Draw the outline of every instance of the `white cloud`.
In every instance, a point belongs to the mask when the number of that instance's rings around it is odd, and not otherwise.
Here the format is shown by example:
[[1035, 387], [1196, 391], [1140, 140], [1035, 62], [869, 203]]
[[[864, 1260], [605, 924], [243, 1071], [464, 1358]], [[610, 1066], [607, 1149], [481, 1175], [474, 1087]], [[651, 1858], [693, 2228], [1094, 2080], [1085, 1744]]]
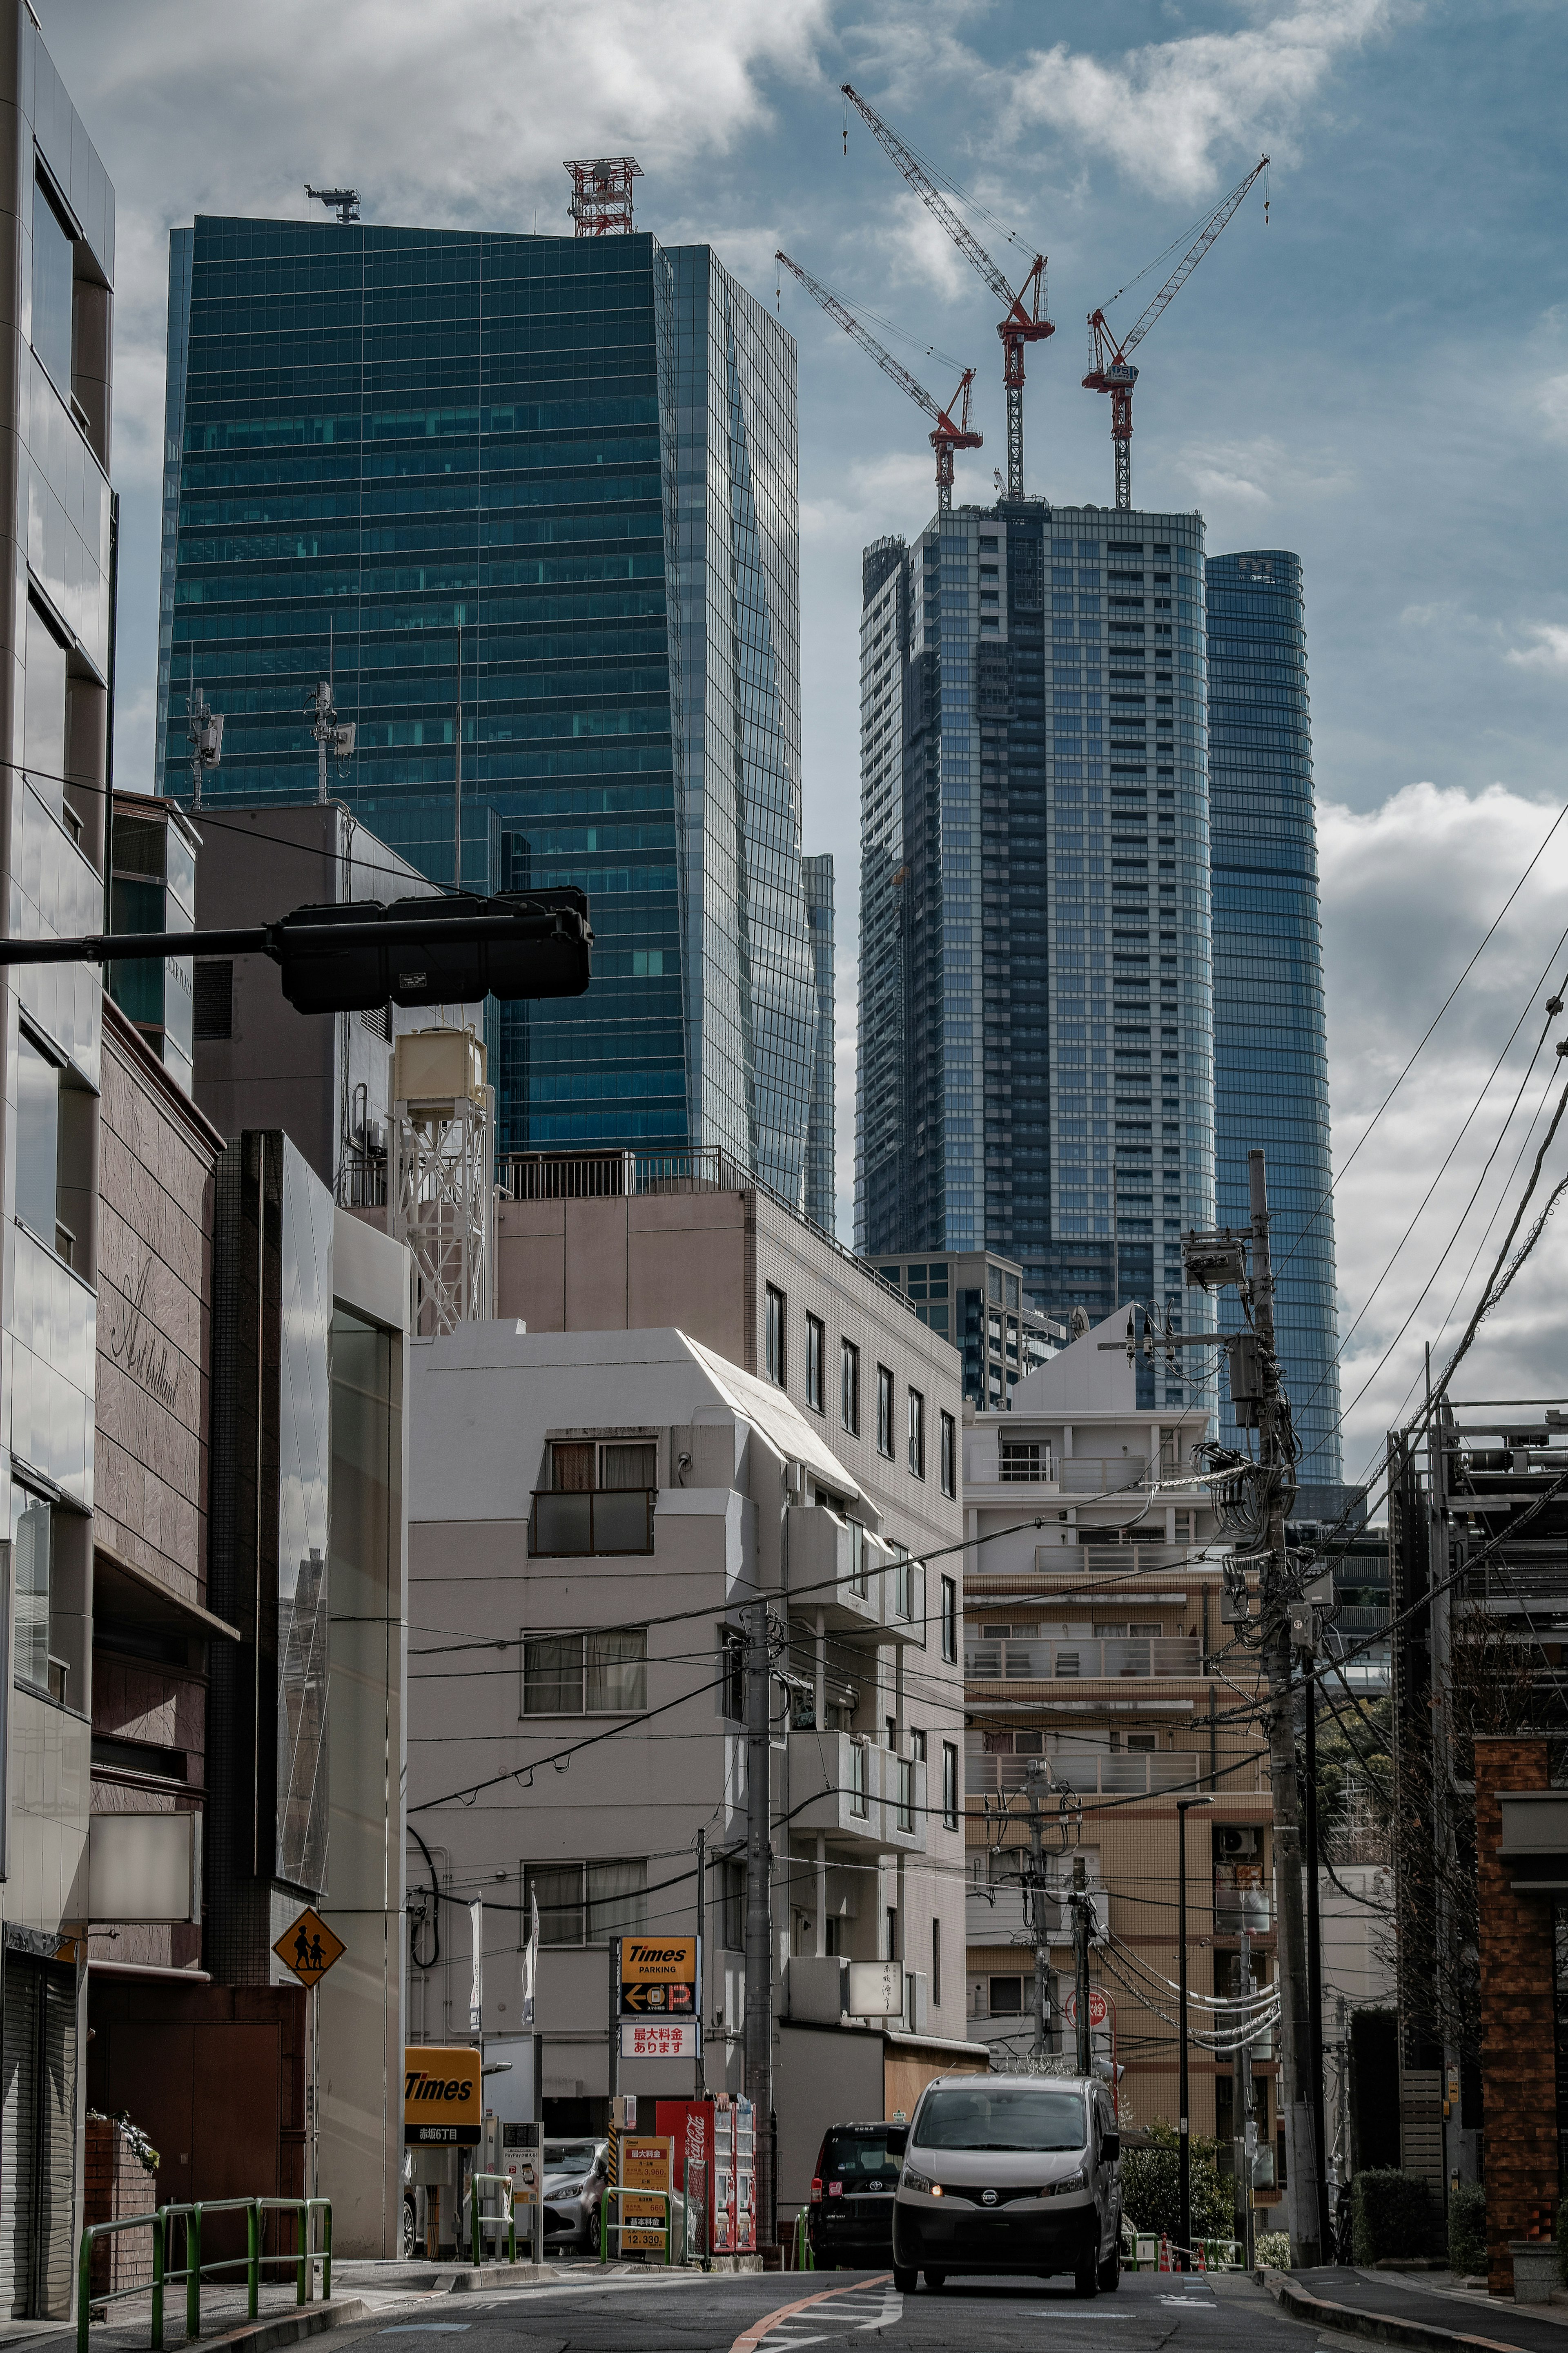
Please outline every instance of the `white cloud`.
[[1568, 626], [1554, 624], [1531, 624], [1527, 634], [1535, 641], [1524, 648], [1509, 648], [1505, 659], [1513, 665], [1553, 671], [1568, 671]]
[[1568, 440], [1568, 373], [1549, 377], [1537, 387], [1535, 395], [1536, 404], [1549, 435], [1555, 439]]
[[[1424, 1344], [1431, 1343], [1435, 1369], [1447, 1361], [1504, 1231], [1529, 1160], [1515, 1171], [1527, 1122], [1563, 1076], [1549, 1043], [1515, 1116], [1510, 1108], [1545, 1022], [1544, 997], [1563, 984], [1568, 927], [1568, 822], [1552, 838], [1499, 931], [1374, 1128], [1373, 1116], [1549, 830], [1556, 808], [1499, 784], [1474, 795], [1412, 784], [1366, 815], [1327, 802], [1319, 810], [1334, 1158], [1340, 1177], [1335, 1202], [1342, 1332], [1366, 1310], [1345, 1350], [1342, 1373], [1346, 1476], [1363, 1476], [1422, 1377]], [[1562, 1328], [1568, 1313], [1568, 1234], [1551, 1227], [1532, 1260], [1531, 1275], [1482, 1328], [1458, 1391], [1474, 1396], [1542, 1395], [1561, 1386]], [[1407, 1243], [1404, 1232], [1477, 1101], [1480, 1105]], [[1568, 1170], [1568, 1133], [1544, 1175]]]
[[1304, 0], [1291, 11], [1233, 33], [1198, 33], [1131, 50], [1116, 64], [1069, 51], [1065, 43], [1034, 54], [1016, 81], [1016, 108], [1022, 121], [1043, 123], [1110, 156], [1133, 181], [1165, 197], [1193, 199], [1216, 187], [1222, 160], [1266, 144], [1283, 158], [1290, 153], [1289, 133], [1342, 58], [1392, 25], [1398, 0]]

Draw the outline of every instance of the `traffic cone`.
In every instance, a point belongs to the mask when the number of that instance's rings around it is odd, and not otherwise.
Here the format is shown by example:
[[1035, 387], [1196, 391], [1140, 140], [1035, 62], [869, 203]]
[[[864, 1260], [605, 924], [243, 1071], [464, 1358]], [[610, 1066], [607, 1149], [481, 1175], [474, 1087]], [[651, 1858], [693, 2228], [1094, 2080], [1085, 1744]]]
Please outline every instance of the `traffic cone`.
[[1160, 2243], [1159, 2268], [1160, 2274], [1169, 2274], [1172, 2269], [1168, 2234], [1162, 2234]]
[[1206, 2262], [1205, 2242], [1200, 2239], [1197, 2247], [1197, 2261], [1196, 2269], [1201, 2274], [1206, 2274]]

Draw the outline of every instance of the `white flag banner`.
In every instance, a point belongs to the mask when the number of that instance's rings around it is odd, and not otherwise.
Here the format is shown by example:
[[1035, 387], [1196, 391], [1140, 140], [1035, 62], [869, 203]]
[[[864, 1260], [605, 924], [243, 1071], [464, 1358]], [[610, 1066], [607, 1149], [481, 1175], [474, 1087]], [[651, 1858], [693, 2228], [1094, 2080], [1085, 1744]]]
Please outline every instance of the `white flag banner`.
[[472, 1950], [472, 1978], [470, 2000], [469, 2031], [476, 2034], [482, 2032], [483, 1983], [483, 1950], [482, 1898], [475, 1898], [469, 1906]]
[[526, 2028], [532, 2028], [535, 2018], [535, 1987], [540, 1931], [536, 1894], [530, 1888], [530, 1928], [521, 1965], [521, 2022]]

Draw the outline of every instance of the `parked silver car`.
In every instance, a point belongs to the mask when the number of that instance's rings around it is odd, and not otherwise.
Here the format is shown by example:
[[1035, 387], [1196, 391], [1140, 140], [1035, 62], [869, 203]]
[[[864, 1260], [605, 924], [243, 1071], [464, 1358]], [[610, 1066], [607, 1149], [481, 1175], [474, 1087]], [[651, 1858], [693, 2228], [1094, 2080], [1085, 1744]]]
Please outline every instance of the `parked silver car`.
[[597, 2255], [600, 2244], [602, 2199], [608, 2179], [608, 2145], [605, 2139], [585, 2137], [545, 2141], [543, 2176], [544, 2234], [547, 2253], [578, 2251]]
[[893, 2209], [893, 2274], [900, 2292], [911, 2293], [922, 2271], [928, 2289], [940, 2289], [953, 2273], [1052, 2274], [1070, 2271], [1080, 2297], [1119, 2285], [1121, 2233], [1120, 2137], [1108, 2089], [1096, 2080], [966, 2074], [936, 2079], [922, 2091], [911, 2121]]

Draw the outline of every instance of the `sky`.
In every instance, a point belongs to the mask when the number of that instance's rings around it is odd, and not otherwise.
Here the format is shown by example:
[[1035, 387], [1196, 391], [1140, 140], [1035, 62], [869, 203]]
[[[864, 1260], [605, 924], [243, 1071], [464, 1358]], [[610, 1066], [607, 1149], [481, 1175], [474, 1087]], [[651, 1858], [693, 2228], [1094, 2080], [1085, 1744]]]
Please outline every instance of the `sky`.
[[[1461, 1277], [1506, 1193], [1490, 1262], [1522, 1178], [1509, 1176], [1543, 1065], [1497, 1151], [1503, 1117], [1545, 1022], [1543, 975], [1568, 924], [1568, 823], [1541, 848], [1563, 797], [1568, 618], [1562, 517], [1568, 439], [1568, 290], [1562, 241], [1568, 16], [1559, 0], [605, 0], [574, 12], [538, 0], [279, 0], [242, 9], [177, 0], [37, 0], [47, 40], [117, 186], [115, 480], [122, 494], [118, 780], [145, 787], [152, 765], [167, 232], [199, 211], [309, 217], [302, 184], [359, 185], [367, 221], [566, 231], [564, 155], [637, 154], [638, 223], [669, 243], [707, 239], [760, 298], [775, 301], [775, 247], [903, 332], [884, 341], [941, 399], [973, 364], [983, 450], [959, 458], [956, 497], [987, 501], [1005, 448], [994, 297], [931, 221], [837, 92], [847, 79], [981, 206], [973, 225], [1015, 279], [1044, 250], [1055, 336], [1028, 354], [1026, 486], [1063, 501], [1112, 497], [1107, 403], [1082, 390], [1085, 314], [1138, 275], [1268, 153], [1267, 222], [1258, 185], [1141, 349], [1131, 465], [1137, 505], [1203, 511], [1210, 551], [1289, 547], [1303, 558], [1323, 883], [1348, 1475], [1375, 1464], [1383, 1431], [1468, 1314]], [[840, 1225], [847, 1233], [853, 1149], [859, 551], [872, 538], [919, 533], [934, 504], [926, 419], [788, 280], [776, 300], [799, 347], [805, 847], [835, 853], [837, 872]], [[1563, 1388], [1564, 1213], [1475, 1342], [1470, 1397], [1544, 1396]], [[1533, 857], [1530, 877], [1405, 1078], [1399, 1074]], [[1568, 1166], [1568, 1126], [1541, 1180]], [[1131, 320], [1152, 274], [1111, 315]]]

